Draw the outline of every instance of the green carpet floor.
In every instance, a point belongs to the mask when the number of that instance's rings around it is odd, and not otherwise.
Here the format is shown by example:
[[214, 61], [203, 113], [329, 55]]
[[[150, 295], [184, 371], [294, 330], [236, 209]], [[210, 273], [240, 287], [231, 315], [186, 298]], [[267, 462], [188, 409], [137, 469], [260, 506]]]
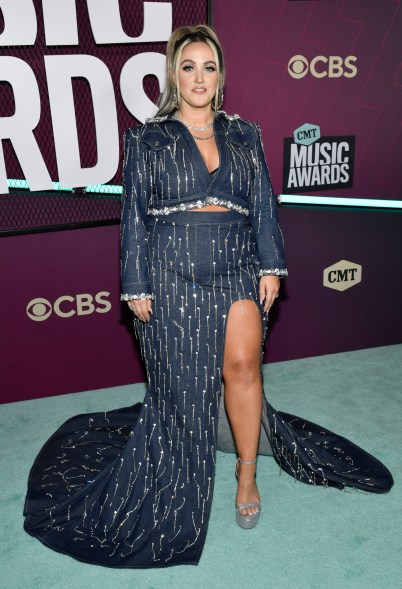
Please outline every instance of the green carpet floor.
[[305, 417], [347, 437], [382, 460], [393, 473], [395, 484], [390, 493], [381, 495], [317, 488], [298, 483], [285, 473], [281, 475], [272, 457], [260, 457], [258, 465], [258, 479], [263, 505], [259, 526], [253, 530], [242, 530], [236, 526], [234, 512], [234, 455], [218, 453], [214, 500], [205, 549], [199, 567], [183, 566], [151, 570], [116, 570], [84, 564], [50, 550], [24, 532], [22, 512], [29, 469], [43, 442], [64, 420], [77, 413], [112, 409], [142, 400], [144, 385], [126, 386], [10, 404], [1, 406], [1, 526], [0, 585], [6, 589], [136, 589], [230, 589], [308, 589], [313, 588], [402, 589], [402, 494], [401, 490], [402, 410], [402, 345], [271, 364], [264, 367], [266, 394], [275, 408]]

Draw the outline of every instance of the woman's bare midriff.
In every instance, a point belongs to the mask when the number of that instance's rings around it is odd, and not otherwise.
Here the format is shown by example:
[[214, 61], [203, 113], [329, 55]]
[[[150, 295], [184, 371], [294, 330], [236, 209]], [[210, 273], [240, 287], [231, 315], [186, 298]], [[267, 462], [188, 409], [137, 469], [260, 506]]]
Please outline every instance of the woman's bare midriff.
[[191, 212], [204, 212], [219, 211], [224, 211], [229, 212], [229, 209], [225, 207], [218, 205], [208, 205], [202, 208], [190, 209]]

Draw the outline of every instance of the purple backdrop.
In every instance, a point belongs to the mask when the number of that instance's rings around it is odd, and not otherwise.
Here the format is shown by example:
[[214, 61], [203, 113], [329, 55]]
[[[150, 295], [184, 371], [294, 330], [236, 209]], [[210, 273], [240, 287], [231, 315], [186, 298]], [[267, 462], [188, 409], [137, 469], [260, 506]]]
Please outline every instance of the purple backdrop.
[[[402, 89], [402, 75], [400, 44], [402, 33], [402, 10], [399, 2], [388, 0], [332, 0], [310, 1], [270, 0], [214, 0], [214, 26], [224, 46], [228, 71], [225, 93], [225, 109], [258, 122], [262, 127], [276, 191], [282, 192], [283, 152], [284, 137], [293, 137], [293, 131], [305, 123], [319, 125], [323, 136], [356, 136], [355, 166], [353, 188], [322, 192], [320, 194], [373, 198], [400, 199], [402, 186], [400, 155], [402, 148], [401, 119]], [[310, 72], [300, 79], [292, 78], [288, 71], [288, 61], [298, 54], [310, 61], [317, 56], [357, 57], [355, 77], [331, 77], [315, 78]], [[316, 66], [320, 73], [329, 67], [321, 62]]]
[[[0, 240], [0, 261], [3, 289], [0, 309], [1, 339], [1, 401], [6, 402], [137, 382], [144, 380], [137, 347], [132, 334], [131, 319], [119, 299], [118, 252], [118, 228], [109, 227], [12, 237]], [[310, 209], [281, 209], [282, 224], [285, 234], [290, 277], [283, 281], [279, 304], [271, 315], [267, 352], [268, 361], [279, 361], [401, 342], [402, 318], [400, 311], [400, 294], [402, 290], [402, 277], [400, 271], [400, 236], [402, 232], [402, 216], [388, 213]], [[362, 265], [362, 282], [343, 292], [325, 288], [323, 284], [323, 270], [342, 259]], [[39, 297], [47, 300], [54, 310], [46, 320], [33, 321], [26, 312], [29, 303]], [[78, 296], [85, 314], [77, 315], [77, 295], [96, 295], [103, 292], [111, 293], [102, 299], [111, 302], [111, 310], [101, 314], [94, 309], [105, 310], [105, 304], [89, 303]], [[58, 306], [63, 314], [76, 313], [68, 317], [61, 317], [54, 311], [55, 301], [67, 295], [72, 299], [62, 299]], [[29, 306], [30, 315], [42, 310], [46, 314], [50, 309], [47, 303], [41, 307]]]
[[[278, 361], [394, 344], [402, 342], [402, 322], [401, 303], [402, 275], [400, 271], [400, 261], [402, 226], [402, 214], [394, 214], [387, 212], [352, 210], [332, 210], [316, 208], [296, 208], [280, 210], [290, 277], [283, 280], [279, 306], [272, 313], [272, 327], [268, 338], [266, 360]], [[345, 260], [362, 266], [362, 281], [342, 292], [323, 286], [323, 271], [340, 260]]]
[[[116, 226], [3, 238], [0, 242], [0, 266], [2, 270], [2, 284], [8, 286], [3, 293], [0, 309], [0, 322], [2, 326], [1, 397], [4, 402], [112, 386], [127, 382], [144, 380], [135, 343], [119, 300], [118, 230]], [[36, 298], [46, 299], [51, 305], [62, 296], [68, 296], [75, 300], [65, 300], [59, 305], [63, 314], [76, 313], [68, 317], [60, 317], [53, 311], [48, 319], [37, 321], [30, 319], [26, 311], [29, 303]], [[77, 295], [90, 295], [94, 297], [101, 292], [111, 293], [104, 299], [112, 304], [108, 313], [93, 312], [81, 315], [77, 314]], [[106, 308], [93, 301], [94, 308]], [[30, 308], [31, 315], [35, 315], [36, 308]], [[88, 302], [84, 312], [92, 309]], [[46, 311], [50, 308], [44, 303]]]

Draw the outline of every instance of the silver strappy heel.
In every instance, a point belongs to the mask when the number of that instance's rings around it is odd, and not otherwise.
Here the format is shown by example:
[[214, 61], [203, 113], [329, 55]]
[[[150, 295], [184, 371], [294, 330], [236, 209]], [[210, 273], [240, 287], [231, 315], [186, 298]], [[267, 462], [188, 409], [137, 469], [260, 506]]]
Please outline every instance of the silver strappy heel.
[[[257, 524], [259, 519], [261, 507], [260, 501], [250, 503], [244, 503], [236, 504], [236, 519], [237, 523], [241, 528], [245, 529], [249, 529], [254, 528]], [[235, 470], [236, 478], [238, 478], [238, 463], [247, 464], [249, 465], [257, 463], [257, 458], [251, 461], [244, 461], [239, 457], [236, 462], [235, 466]], [[239, 512], [250, 507], [255, 507], [259, 509], [255, 514], [249, 515], [244, 515]]]

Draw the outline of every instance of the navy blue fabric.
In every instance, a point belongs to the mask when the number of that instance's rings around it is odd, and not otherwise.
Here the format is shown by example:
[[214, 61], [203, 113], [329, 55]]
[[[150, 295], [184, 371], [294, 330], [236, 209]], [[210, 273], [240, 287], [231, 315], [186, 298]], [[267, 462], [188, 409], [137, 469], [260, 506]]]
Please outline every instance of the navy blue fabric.
[[376, 493], [386, 493], [393, 487], [393, 479], [391, 473], [381, 462], [346, 438], [308, 420], [283, 412], [275, 410], [269, 403], [265, 402], [265, 409], [263, 413], [263, 425], [268, 435], [274, 456], [281, 468], [298, 480], [308, 484], [319, 485], [341, 489], [348, 487]]
[[[237, 212], [186, 212], [148, 220], [145, 226], [149, 255], [150, 279], [155, 298], [150, 323], [134, 322], [147, 370], [148, 390], [143, 403], [115, 411], [76, 416], [63, 424], [42, 449], [31, 470], [24, 511], [26, 531], [51, 548], [88, 563], [125, 568], [156, 567], [198, 563], [205, 543], [213, 492], [225, 333], [230, 306], [237, 301], [251, 299], [259, 307], [264, 335], [267, 321], [259, 305], [255, 258], [256, 246], [249, 220]], [[348, 486], [380, 493], [392, 487], [392, 476], [382, 464], [349, 441], [306, 420], [275, 411], [265, 400], [262, 421], [276, 459], [283, 469], [302, 482], [341, 488]]]
[[283, 276], [287, 274], [283, 246], [283, 239], [279, 224], [275, 197], [263, 149], [261, 133], [258, 125], [219, 112], [214, 120], [214, 132], [219, 155], [219, 168], [211, 175], [191, 134], [184, 124], [169, 116], [127, 130], [124, 143], [123, 177], [125, 186], [121, 224], [121, 267], [123, 295], [153, 294], [149, 278], [149, 264], [144, 223], [150, 213], [169, 216], [168, 212], [174, 212], [196, 204], [200, 207], [205, 205], [208, 199], [216, 199], [215, 204], [225, 203], [228, 208], [248, 214], [256, 243], [255, 261], [259, 269]]
[[[118, 567], [144, 567], [199, 563], [206, 536], [213, 492], [217, 430], [222, 381], [222, 367], [226, 325], [230, 306], [239, 300], [250, 299], [258, 304], [258, 283], [255, 260], [256, 244], [250, 222], [243, 214], [228, 212], [186, 212], [173, 214], [165, 218], [149, 218], [145, 225], [150, 280], [155, 297], [151, 319], [146, 323], [133, 319], [147, 370], [148, 390], [136, 421], [121, 423], [119, 413], [81, 417], [66, 424], [46, 446], [32, 469], [25, 509], [25, 529], [53, 548], [87, 562]], [[267, 317], [260, 312], [265, 327]]]

